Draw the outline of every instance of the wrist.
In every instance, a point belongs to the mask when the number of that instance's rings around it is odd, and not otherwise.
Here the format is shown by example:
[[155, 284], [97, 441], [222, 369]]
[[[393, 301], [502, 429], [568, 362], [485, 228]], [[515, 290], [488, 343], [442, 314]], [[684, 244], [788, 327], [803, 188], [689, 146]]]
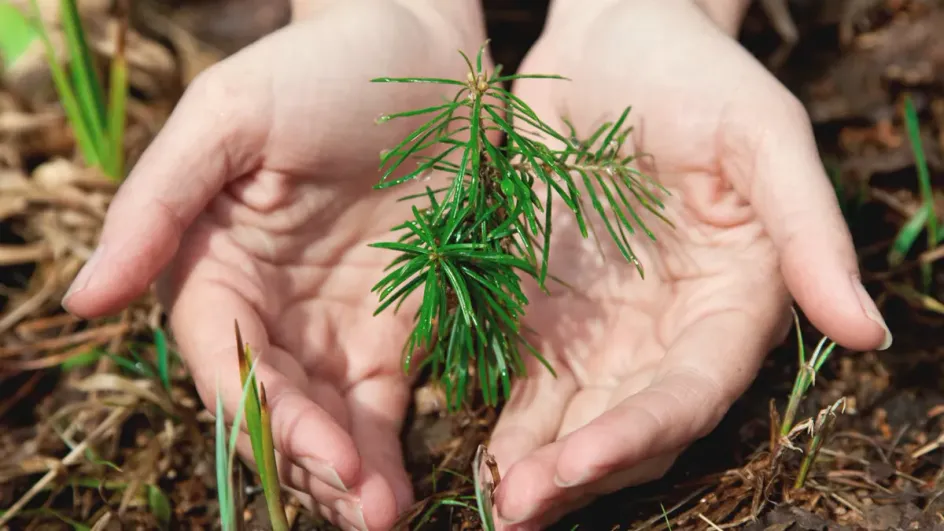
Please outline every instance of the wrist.
[[[409, 9], [422, 18], [433, 17], [442, 17], [451, 25], [458, 29], [467, 28], [479, 30], [484, 34], [484, 19], [480, 0], [453, 0], [446, 2], [436, 0], [372, 0], [377, 3], [392, 2]], [[342, 2], [346, 2], [349, 0], [290, 0], [293, 21], [309, 19], [325, 9]]]
[[744, 18], [752, 0], [597, 0], [591, 3], [584, 0], [552, 0], [546, 26], [570, 26], [579, 25], [581, 20], [590, 20], [596, 17], [598, 12], [616, 4], [637, 4], [664, 9], [691, 9], [693, 4], [712, 21], [717, 27], [730, 36], [735, 37], [739, 31]]
[[452, 47], [452, 54], [458, 48], [470, 55], [474, 55], [485, 42], [486, 34], [485, 17], [480, 0], [394, 0], [406, 8], [411, 10], [415, 16], [424, 22], [441, 41]]
[[[392, 3], [408, 10], [434, 32], [438, 37], [442, 37], [453, 47], [458, 46], [467, 53], [474, 54], [484, 42], [486, 37], [485, 19], [480, 0], [360, 0], [364, 5]], [[352, 0], [291, 0], [291, 22], [307, 20], [338, 4], [350, 4]]]

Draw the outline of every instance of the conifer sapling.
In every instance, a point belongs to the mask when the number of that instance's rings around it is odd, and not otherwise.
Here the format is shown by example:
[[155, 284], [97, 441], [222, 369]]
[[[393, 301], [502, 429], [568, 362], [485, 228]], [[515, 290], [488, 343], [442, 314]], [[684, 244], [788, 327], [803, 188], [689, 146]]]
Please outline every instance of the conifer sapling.
[[[665, 207], [656, 194], [667, 190], [632, 166], [635, 156], [620, 154], [631, 128], [625, 125], [630, 108], [625, 109], [615, 122], [603, 124], [586, 139], [578, 139], [574, 127], [564, 119], [568, 132], [558, 132], [536, 115], [526, 102], [502, 87], [504, 83], [521, 78], [566, 79], [556, 75], [501, 75], [500, 65], [490, 74], [483, 71], [482, 60], [487, 41], [479, 51], [474, 65], [467, 55], [460, 52], [469, 69], [466, 80], [427, 78], [377, 78], [374, 83], [431, 83], [455, 86], [455, 97], [436, 106], [381, 116], [379, 122], [422, 115], [433, 116], [381, 157], [382, 176], [375, 189], [394, 187], [435, 174], [447, 176], [441, 188], [425, 187], [425, 193], [402, 198], [428, 200], [426, 208], [412, 207], [412, 218], [392, 228], [401, 234], [397, 240], [370, 245], [397, 253], [382, 277], [371, 290], [380, 294], [376, 315], [393, 306], [393, 312], [415, 291], [421, 299], [413, 328], [403, 348], [403, 368], [408, 371], [414, 356], [423, 355], [422, 365], [429, 365], [446, 392], [448, 410], [457, 411], [468, 398], [471, 384], [478, 385], [486, 405], [496, 405], [500, 393], [507, 399], [514, 375], [525, 375], [523, 351], [532, 354], [553, 374], [553, 368], [523, 334], [522, 319], [529, 301], [522, 290], [522, 274], [531, 277], [546, 294], [554, 195], [572, 212], [584, 239], [594, 230], [588, 219], [587, 203], [595, 211], [624, 258], [643, 275], [643, 268], [628, 241], [639, 229], [654, 240], [633, 202], [669, 224], [661, 212]], [[563, 147], [551, 148], [537, 137], [557, 140]], [[498, 145], [488, 138], [496, 130], [505, 140]], [[539, 180], [547, 189], [539, 195], [533, 188]]]

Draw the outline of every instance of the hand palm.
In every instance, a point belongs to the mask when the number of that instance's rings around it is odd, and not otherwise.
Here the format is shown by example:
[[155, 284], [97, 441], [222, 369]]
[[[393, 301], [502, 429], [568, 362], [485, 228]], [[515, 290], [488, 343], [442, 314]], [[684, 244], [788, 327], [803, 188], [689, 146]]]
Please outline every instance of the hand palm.
[[[692, 8], [690, 15], [661, 20], [668, 10], [618, 2], [599, 14], [561, 13], [567, 24], [551, 28], [522, 64], [523, 72], [562, 74], [570, 81], [520, 80], [515, 91], [543, 117], [567, 116], [583, 137], [630, 104], [635, 128], [628, 143], [647, 156], [639, 159], [641, 169], [672, 192], [666, 208], [674, 230], [651, 215], [642, 217], [657, 236], [655, 243], [640, 235], [632, 243], [647, 275], [644, 279], [621, 257], [603, 227], [597, 227], [604, 260], [592, 240], [581, 240], [573, 222], [561, 213], [555, 223], [551, 272], [574, 285], [575, 291], [556, 286], [550, 299], [535, 297], [528, 320], [544, 341], [539, 344], [559, 373], [556, 379], [537, 366], [537, 376], [519, 383], [496, 428], [491, 448], [505, 474], [498, 495], [498, 510], [507, 520], [548, 522], [599, 494], [660, 477], [686, 445], [709, 432], [752, 380], [766, 351], [783, 338], [789, 324], [789, 297], [780, 273], [781, 255], [762, 214], [770, 199], [763, 186], [752, 186], [759, 157], [774, 132], [750, 119], [757, 95], [774, 104], [767, 113], [802, 126], [802, 111], [790, 95], [737, 45]], [[789, 201], [791, 196], [778, 190], [778, 200]]]
[[[372, 315], [378, 303], [371, 290], [391, 258], [387, 252], [367, 247], [368, 241], [390, 238], [389, 230], [409, 215], [409, 205], [394, 200], [413, 190], [375, 191], [380, 150], [394, 146], [421, 122], [402, 119], [379, 127], [373, 122], [380, 114], [430, 106], [442, 98], [441, 87], [373, 85], [369, 80], [383, 75], [458, 77], [466, 73], [454, 49], [468, 47], [437, 34], [405, 8], [392, 4], [338, 3], [309, 21], [293, 24], [265, 38], [212, 68], [193, 83], [159, 136], [153, 141], [111, 207], [98, 254], [88, 268], [67, 301], [72, 311], [98, 315], [128, 302], [161, 271], [158, 293], [165, 304], [175, 336], [204, 403], [212, 406], [220, 389], [227, 418], [231, 422], [240, 394], [233, 321], [261, 360], [257, 375], [266, 387], [282, 480], [338, 525], [385, 529], [413, 501], [400, 450], [399, 431], [410, 395], [398, 354], [410, 328], [409, 313]], [[243, 436], [239, 452], [251, 459], [249, 440]], [[127, 219], [136, 219], [136, 232], [130, 232]], [[123, 247], [131, 250], [123, 255], [109, 251]]]
[[[412, 190], [376, 191], [371, 188], [377, 181], [376, 157], [382, 146], [363, 138], [352, 155], [365, 163], [351, 161], [336, 171], [326, 171], [306, 154], [333, 149], [329, 145], [313, 146], [298, 128], [308, 119], [325, 121], [326, 109], [291, 107], [292, 117], [275, 116], [273, 123], [286, 123], [287, 129], [274, 128], [268, 132], [278, 149], [259, 170], [235, 182], [212, 201], [187, 232], [161, 286], [178, 339], [189, 352], [201, 352], [201, 362], [190, 365], [204, 403], [214, 403], [217, 364], [204, 362], [211, 355], [235, 369], [231, 340], [210, 337], [188, 324], [199, 321], [216, 330], [236, 317], [246, 341], [264, 357], [258, 373], [269, 393], [276, 445], [293, 457], [281, 461], [288, 487], [313, 496], [323, 515], [335, 521], [384, 526], [412, 502], [412, 489], [404, 467], [398, 436], [410, 396], [409, 379], [401, 366], [400, 349], [411, 327], [410, 311], [372, 315], [378, 303], [372, 288], [391, 259], [390, 252], [367, 247], [371, 241], [391, 238], [390, 229], [409, 216], [408, 204], [393, 201]], [[392, 145], [417, 125], [398, 121], [384, 126], [387, 145]], [[234, 410], [238, 396], [238, 377], [223, 370], [226, 405]], [[430, 104], [429, 91], [417, 91], [399, 104], [420, 108]], [[337, 506], [338, 500], [362, 500], [363, 517], [349, 506]], [[350, 493], [342, 494], [339, 476], [357, 479]], [[247, 440], [239, 447], [246, 457], [252, 457]], [[305, 89], [297, 80], [290, 83], [294, 90]], [[337, 472], [326, 468], [330, 461]]]
[[[390, 207], [377, 216], [377, 196], [344, 197], [343, 191], [327, 189], [311, 192], [311, 177], [259, 171], [215, 199], [186, 234], [161, 286], [179, 342], [202, 354], [201, 362], [189, 364], [203, 401], [213, 404], [217, 372], [221, 369], [227, 405], [235, 409], [238, 393], [232, 337], [208, 338], [186, 323], [200, 322], [219, 330], [227, 320], [238, 319], [244, 338], [263, 359], [259, 372], [269, 394], [277, 445], [293, 457], [279, 464], [292, 468], [287, 475], [289, 487], [314, 495], [326, 516], [331, 516], [339, 494], [336, 475], [323, 466], [330, 460], [347, 479], [356, 471], [351, 453], [355, 448], [361, 461], [355, 495], [372, 501], [371, 512], [388, 518], [411, 503], [411, 489], [399, 456], [399, 429], [409, 396], [409, 385], [392, 345], [404, 342], [409, 323], [400, 316], [371, 316], [377, 302], [369, 289], [382, 275], [385, 257], [366, 246], [369, 239], [389, 230], [394, 223]], [[250, 187], [269, 186], [286, 200], [264, 199], [279, 204], [261, 211]], [[346, 186], [359, 181], [368, 189], [370, 175], [344, 175]], [[325, 463], [304, 463], [305, 456], [317, 457]], [[244, 455], [252, 456], [244, 443]]]

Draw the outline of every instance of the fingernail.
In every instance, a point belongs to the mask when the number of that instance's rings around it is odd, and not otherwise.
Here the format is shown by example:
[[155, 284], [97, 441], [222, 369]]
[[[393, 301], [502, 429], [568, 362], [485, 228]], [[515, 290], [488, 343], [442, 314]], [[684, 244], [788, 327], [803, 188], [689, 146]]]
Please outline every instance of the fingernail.
[[852, 280], [861, 305], [864, 312], [870, 319], [882, 327], [885, 332], [885, 338], [878, 350], [885, 350], [889, 348], [893, 341], [893, 337], [889, 329], [876, 305], [862, 284], [859, 278], [854, 276]]
[[87, 287], [95, 272], [99, 259], [103, 253], [103, 247], [99, 246], [92, 254], [77, 275], [70, 286], [63, 298], [62, 304], [66, 306], [70, 298], [77, 293], [82, 291]]
[[513, 513], [509, 515], [503, 512], [496, 507], [495, 511], [500, 519], [506, 524], [511, 525], [515, 525], [530, 519], [533, 515], [533, 510], [528, 511], [521, 515], [516, 515]]
[[339, 516], [352, 525], [355, 530], [362, 531], [368, 531], [361, 507], [359, 503], [342, 499], [335, 501], [335, 510]]
[[328, 463], [323, 460], [312, 458], [301, 458], [298, 463], [307, 471], [321, 481], [345, 493], [349, 491], [334, 468]]
[[555, 485], [561, 488], [568, 488], [576, 486], [583, 484], [586, 480], [587, 475], [585, 474], [578, 476], [575, 478], [568, 479], [560, 477], [561, 476], [555, 473], [554, 480]]

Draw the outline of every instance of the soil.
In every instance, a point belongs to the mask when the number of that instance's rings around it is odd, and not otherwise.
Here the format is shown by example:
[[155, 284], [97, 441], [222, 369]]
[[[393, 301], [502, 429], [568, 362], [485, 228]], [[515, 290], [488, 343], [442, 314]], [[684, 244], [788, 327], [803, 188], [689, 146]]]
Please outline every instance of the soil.
[[[944, 4], [929, 0], [805, 1], [786, 1], [799, 36], [791, 48], [777, 30], [792, 22], [773, 18], [756, 2], [745, 22], [740, 40], [804, 102], [811, 116], [823, 158], [836, 183], [859, 252], [864, 279], [895, 334], [895, 345], [886, 352], [850, 353], [837, 348], [801, 406], [800, 421], [845, 398], [803, 488], [793, 488], [803, 455], [771, 435], [798, 371], [794, 337], [769, 355], [755, 382], [712, 433], [689, 448], [662, 480], [614, 493], [563, 519], [553, 529], [633, 529], [789, 531], [837, 529], [944, 529], [944, 302], [944, 253], [927, 249], [923, 236], [899, 263], [888, 259], [894, 236], [921, 205], [913, 154], [902, 121], [904, 96], [913, 98], [940, 211], [944, 212]], [[0, 462], [0, 517], [25, 495], [32, 499], [7, 526], [12, 529], [209, 529], [216, 518], [212, 425], [184, 371], [174, 365], [170, 390], [104, 357], [89, 357], [92, 348], [125, 355], [134, 341], [143, 360], [154, 360], [153, 328], [160, 323], [160, 309], [150, 297], [137, 302], [117, 319], [86, 323], [64, 314], [57, 302], [94, 241], [113, 186], [69, 162], [74, 147], [48, 91], [22, 91], [24, 86], [43, 86], [40, 66], [0, 85]], [[282, 2], [143, 0], [134, 9], [133, 103], [129, 108], [128, 141], [131, 161], [147, 144], [189, 80], [202, 69], [285, 22], [287, 13]], [[453, 506], [435, 506], [438, 499], [472, 494], [470, 483], [440, 472], [434, 483], [430, 470], [452, 469], [468, 475], [477, 445], [485, 440], [498, 412], [483, 407], [453, 416], [438, 415], [435, 393], [421, 384], [403, 437], [419, 503], [403, 520], [410, 529], [433, 507], [424, 529], [479, 529], [476, 513]], [[486, 0], [489, 32], [496, 61], [513, 71], [540, 32], [547, 5], [537, 0]], [[266, 529], [265, 508], [251, 473], [242, 471], [248, 529]], [[296, 529], [328, 529], [295, 504], [289, 508]], [[109, 2], [89, 2], [89, 24], [103, 26]], [[918, 265], [921, 258], [932, 264], [932, 286], [925, 292]], [[803, 450], [811, 438], [804, 431], [791, 438]], [[806, 338], [820, 335], [803, 321]]]

